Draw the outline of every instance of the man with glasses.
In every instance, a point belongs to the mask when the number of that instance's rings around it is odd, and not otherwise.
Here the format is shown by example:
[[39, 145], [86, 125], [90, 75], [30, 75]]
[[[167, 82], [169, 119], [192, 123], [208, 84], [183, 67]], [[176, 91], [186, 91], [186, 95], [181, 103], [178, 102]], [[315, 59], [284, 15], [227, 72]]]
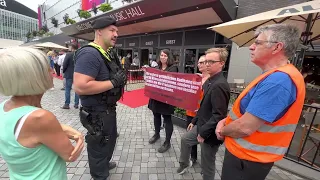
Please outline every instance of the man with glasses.
[[230, 89], [226, 79], [225, 78], [222, 71], [228, 56], [228, 51], [224, 48], [213, 48], [206, 51], [205, 60], [203, 63], [206, 67], [206, 71], [210, 76], [203, 85], [204, 95], [200, 105], [200, 107], [196, 115], [192, 120], [193, 128], [187, 128], [190, 130], [185, 133], [181, 139], [181, 145], [180, 166], [177, 171], [178, 174], [183, 174], [188, 168], [192, 166], [192, 162], [190, 159], [191, 147], [200, 143], [201, 149], [201, 165], [203, 173], [203, 180], [210, 180], [214, 179], [215, 173], [215, 156], [219, 146], [222, 142], [215, 137], [215, 130], [218, 122], [226, 117], [227, 113], [230, 96]]
[[226, 148], [221, 178], [223, 180], [264, 180], [273, 166], [274, 162], [282, 159], [289, 146], [301, 114], [305, 96], [305, 85], [304, 80], [300, 72], [292, 65], [288, 63], [288, 59], [294, 55], [299, 44], [300, 35], [299, 30], [295, 26], [282, 24], [276, 24], [258, 28], [256, 32], [257, 38], [250, 47], [251, 53], [251, 61], [255, 64], [260, 67], [263, 73], [250, 83], [246, 88], [239, 96], [235, 102], [227, 118], [219, 122], [216, 129], [217, 138], [225, 141]]

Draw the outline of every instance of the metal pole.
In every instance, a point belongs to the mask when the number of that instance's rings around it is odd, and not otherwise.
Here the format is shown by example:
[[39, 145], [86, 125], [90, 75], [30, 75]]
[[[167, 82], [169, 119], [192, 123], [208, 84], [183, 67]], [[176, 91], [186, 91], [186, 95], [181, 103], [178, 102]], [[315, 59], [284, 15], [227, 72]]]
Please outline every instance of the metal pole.
[[[306, 22], [307, 24], [307, 26], [305, 32], [304, 31], [305, 36], [303, 41], [303, 45], [307, 46], [308, 44], [308, 40], [310, 35], [308, 34], [312, 33], [309, 31], [311, 31], [311, 27], [312, 19], [313, 14], [309, 14]], [[302, 48], [300, 53], [298, 61], [300, 62], [297, 63], [298, 67], [298, 68], [302, 68], [303, 63], [305, 54], [306, 53], [306, 49], [304, 48]]]

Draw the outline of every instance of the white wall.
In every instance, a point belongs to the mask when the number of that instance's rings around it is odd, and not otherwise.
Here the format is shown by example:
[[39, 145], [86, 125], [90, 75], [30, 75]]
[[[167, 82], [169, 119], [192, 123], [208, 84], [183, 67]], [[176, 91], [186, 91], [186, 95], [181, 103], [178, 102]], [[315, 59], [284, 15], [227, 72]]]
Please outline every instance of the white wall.
[[233, 44], [231, 54], [229, 67], [228, 74], [228, 81], [229, 83], [233, 83], [235, 78], [236, 79], [244, 79], [245, 83], [249, 83], [250, 82], [255, 78], [262, 73], [262, 72], [259, 67], [252, 63], [250, 59], [250, 52], [249, 48], [243, 47], [244, 48], [239, 48], [234, 42]]

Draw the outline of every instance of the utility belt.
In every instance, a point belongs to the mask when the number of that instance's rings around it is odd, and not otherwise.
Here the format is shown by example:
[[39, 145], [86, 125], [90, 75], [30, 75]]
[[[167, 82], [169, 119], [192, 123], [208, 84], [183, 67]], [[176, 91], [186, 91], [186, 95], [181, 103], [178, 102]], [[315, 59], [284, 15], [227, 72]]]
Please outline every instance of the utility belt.
[[115, 111], [116, 109], [116, 104], [109, 104], [111, 105], [95, 106], [82, 106], [80, 107], [80, 111], [83, 110], [90, 112], [100, 112], [111, 111]]
[[116, 107], [116, 105], [111, 105], [109, 106], [104, 106], [92, 107], [94, 106], [86, 107], [80, 107], [80, 119], [81, 123], [88, 131], [88, 135], [86, 138], [87, 143], [93, 143], [91, 142], [97, 143], [103, 146], [109, 141], [109, 136], [105, 135], [103, 131], [104, 124], [102, 115], [101, 114], [105, 111], [108, 115], [110, 111], [115, 111]]

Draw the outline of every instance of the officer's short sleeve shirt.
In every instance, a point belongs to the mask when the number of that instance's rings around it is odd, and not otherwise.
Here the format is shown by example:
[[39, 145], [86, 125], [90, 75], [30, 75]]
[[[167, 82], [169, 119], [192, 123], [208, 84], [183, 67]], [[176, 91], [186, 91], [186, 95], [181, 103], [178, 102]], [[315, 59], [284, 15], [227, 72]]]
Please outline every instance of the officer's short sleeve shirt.
[[[101, 56], [99, 52], [95, 49], [91, 47], [85, 47], [80, 50], [79, 51], [75, 57], [76, 63], [74, 72], [90, 76], [96, 80], [97, 81], [102, 81], [109, 80], [110, 78], [109, 70], [105, 64], [104, 60]], [[82, 106], [95, 106], [100, 105], [99, 101], [101, 100], [101, 94], [97, 95], [83, 96], [80, 96]]]

